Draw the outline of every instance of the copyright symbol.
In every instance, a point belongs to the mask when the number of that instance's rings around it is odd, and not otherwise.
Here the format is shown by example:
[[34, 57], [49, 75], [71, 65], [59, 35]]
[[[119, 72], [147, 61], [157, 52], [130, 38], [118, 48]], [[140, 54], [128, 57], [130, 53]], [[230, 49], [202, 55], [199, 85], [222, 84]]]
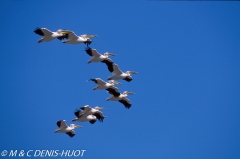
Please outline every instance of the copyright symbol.
[[7, 153], [7, 150], [3, 150], [1, 153], [1, 157], [2, 155], [3, 157], [7, 155], [8, 151]]

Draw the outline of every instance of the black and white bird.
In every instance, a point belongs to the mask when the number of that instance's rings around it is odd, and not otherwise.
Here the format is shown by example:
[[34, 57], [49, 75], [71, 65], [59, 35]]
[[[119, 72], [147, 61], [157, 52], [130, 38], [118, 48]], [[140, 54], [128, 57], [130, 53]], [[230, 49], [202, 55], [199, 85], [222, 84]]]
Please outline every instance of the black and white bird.
[[[135, 93], [132, 92], [124, 91], [120, 96], [116, 97], [113, 95], [109, 98], [105, 99], [108, 101], [117, 101], [121, 103], [125, 106], [125, 108], [129, 109], [131, 106], [132, 105], [129, 99], [127, 99], [127, 96]], [[110, 94], [112, 93], [110, 92], [109, 92]]]
[[112, 94], [117, 97], [121, 94], [120, 93], [118, 89], [119, 88], [114, 87], [114, 84], [118, 84], [121, 85], [121, 83], [113, 80], [109, 80], [109, 82], [106, 82], [99, 78], [95, 78], [93, 79], [89, 79], [92, 81], [96, 83], [98, 85], [94, 88], [92, 89], [95, 90], [106, 90]]
[[113, 62], [109, 57], [110, 56], [115, 56], [117, 55], [107, 52], [106, 51], [103, 55], [98, 53], [96, 49], [93, 49], [89, 47], [85, 50], [88, 55], [92, 57], [92, 59], [88, 61], [88, 65], [89, 64], [93, 62], [101, 62], [106, 64], [108, 68], [108, 69], [111, 73], [113, 70], [112, 68]]
[[97, 107], [92, 108], [88, 105], [86, 105], [82, 107], [79, 109], [83, 110], [83, 113], [88, 115], [92, 115], [96, 116], [97, 119], [101, 122], [103, 122], [104, 118], [106, 118], [106, 116], [104, 116], [102, 112], [99, 110], [103, 110], [106, 109], [101, 107], [95, 106]]
[[77, 128], [81, 128], [83, 127], [78, 125], [72, 124], [69, 125], [71, 126], [67, 126], [66, 121], [64, 120], [58, 120], [60, 121], [56, 121], [58, 122], [56, 123], [59, 128], [60, 129], [55, 130], [55, 133], [65, 133], [69, 135], [71, 137], [75, 136], [75, 134], [74, 129]]
[[93, 115], [84, 114], [80, 109], [77, 109], [74, 113], [76, 117], [77, 118], [72, 119], [72, 122], [78, 121], [79, 122], [91, 122], [89, 123], [93, 124], [97, 121], [97, 117]]
[[62, 30], [60, 29], [55, 32], [51, 32], [51, 31], [45, 28], [37, 28], [33, 31], [37, 34], [43, 37], [39, 40], [38, 39], [38, 43], [44, 42], [48, 42], [52, 40], [58, 38], [56, 39], [63, 40], [65, 38], [67, 38], [67, 35], [62, 33]]
[[85, 34], [78, 36], [72, 31], [68, 30], [64, 30], [61, 32], [67, 35], [67, 40], [63, 41], [63, 43], [74, 44], [79, 44], [83, 43], [87, 45], [87, 46], [91, 44], [93, 42], [89, 39], [92, 38], [94, 38], [98, 36], [96, 35], [89, 35]]
[[115, 64], [112, 64], [112, 68], [109, 69], [113, 70], [112, 72], [113, 76], [109, 77], [108, 80], [124, 80], [128, 82], [132, 81], [133, 79], [131, 75], [132, 74], [136, 74], [139, 72], [130, 71], [126, 71], [126, 73], [122, 72], [119, 68], [117, 64], [113, 63]]

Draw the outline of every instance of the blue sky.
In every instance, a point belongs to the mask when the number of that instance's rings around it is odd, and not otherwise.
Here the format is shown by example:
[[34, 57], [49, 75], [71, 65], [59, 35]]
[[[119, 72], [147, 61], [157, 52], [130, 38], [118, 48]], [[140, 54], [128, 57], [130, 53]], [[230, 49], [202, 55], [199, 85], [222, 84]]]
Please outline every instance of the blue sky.
[[[0, 150], [79, 150], [83, 149], [87, 150], [82, 158], [109, 158], [120, 159], [124, 158], [195, 159], [238, 159], [240, 155], [240, 115], [240, 90], [240, 66], [239, 62], [240, 58], [240, 4], [236, 2], [185, 2], [139, 1], [122, 2], [118, 1], [45, 1], [14, 0], [2, 2], [0, 7], [1, 31], [2, 38], [0, 46], [0, 70], [1, 76], [0, 91], [1, 141]], [[106, 91], [93, 91], [94, 83], [85, 81], [91, 78], [101, 78], [105, 81], [111, 75], [104, 64], [100, 63], [86, 64], [90, 58], [85, 52], [86, 45], [76, 45], [64, 44], [58, 40], [37, 44], [40, 37], [33, 32], [36, 27], [45, 27], [52, 31], [63, 29], [73, 30], [77, 35], [85, 34], [94, 34], [99, 36], [93, 40], [91, 47], [96, 49], [101, 53], [108, 51], [118, 55], [111, 59], [120, 66], [122, 71], [130, 70], [139, 72], [130, 83], [122, 81], [122, 85], [118, 87], [120, 91], [132, 91], [136, 94], [129, 96], [133, 106], [127, 111], [121, 103], [105, 101], [109, 96]], [[64, 134], [55, 134], [56, 120], [65, 119], [69, 125], [74, 117], [74, 110], [86, 104], [93, 106], [101, 106], [108, 109], [103, 111], [107, 117], [102, 124], [98, 122], [93, 125], [86, 123], [78, 123], [84, 128], [75, 130], [77, 136], [70, 138]]]

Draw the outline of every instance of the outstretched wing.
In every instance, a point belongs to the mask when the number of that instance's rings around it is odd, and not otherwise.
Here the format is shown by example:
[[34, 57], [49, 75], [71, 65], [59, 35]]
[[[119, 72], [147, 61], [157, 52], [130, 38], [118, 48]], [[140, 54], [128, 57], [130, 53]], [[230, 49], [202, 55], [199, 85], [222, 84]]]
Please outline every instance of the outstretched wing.
[[45, 28], [36, 28], [34, 32], [39, 35], [42, 36], [49, 36], [53, 34], [54, 33]]
[[89, 79], [91, 80], [97, 84], [100, 85], [105, 85], [106, 83], [106, 82], [99, 78], [94, 78], [96, 79]]
[[120, 96], [120, 92], [119, 92], [118, 88], [117, 88], [113, 86], [110, 87], [106, 89], [110, 94], [111, 94], [116, 97]]
[[80, 118], [84, 113], [80, 110], [78, 108], [78, 110], [74, 112], [75, 116], [78, 118]]
[[94, 57], [92, 56], [96, 57], [100, 57], [102, 55], [98, 53], [96, 49], [93, 49], [89, 47], [85, 50], [88, 55]]
[[60, 120], [58, 121], [57, 121], [56, 125], [57, 123], [57, 125], [60, 129], [64, 129], [68, 127], [66, 124], [66, 121], [64, 120]]
[[92, 115], [96, 116], [97, 119], [101, 122], [103, 122], [104, 118], [105, 118], [102, 113], [102, 112], [99, 111], [95, 113]]
[[124, 80], [128, 82], [132, 81], [133, 79], [131, 76], [127, 76], [127, 77], [122, 80]]
[[67, 34], [67, 39], [70, 40], [77, 40], [78, 38], [78, 37], [73, 31], [67, 30], [64, 30], [60, 31], [64, 34]]
[[131, 106], [130, 100], [129, 100], [126, 98], [118, 101], [123, 104], [125, 107], [125, 108], [129, 109]]
[[106, 59], [102, 61], [101, 62], [106, 64], [108, 68], [109, 72], [111, 72], [112, 73], [114, 69], [113, 68], [113, 64], [114, 64], [112, 60], [109, 58]]
[[75, 136], [75, 132], [73, 130], [65, 133], [71, 137]]
[[119, 75], [123, 73], [119, 68], [117, 64], [114, 63], [113, 66], [113, 72], [111, 72], [115, 75]]

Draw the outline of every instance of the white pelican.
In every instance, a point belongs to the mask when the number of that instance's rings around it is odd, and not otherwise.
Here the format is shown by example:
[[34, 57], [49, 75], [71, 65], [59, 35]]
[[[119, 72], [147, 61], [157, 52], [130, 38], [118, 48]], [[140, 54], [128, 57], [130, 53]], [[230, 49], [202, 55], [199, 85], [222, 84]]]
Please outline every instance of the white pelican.
[[113, 76], [109, 77], [108, 80], [120, 80], [120, 79], [124, 80], [128, 82], [132, 81], [133, 77], [132, 79], [131, 74], [136, 74], [139, 72], [130, 71], [126, 71], [126, 73], [122, 72], [119, 68], [117, 64], [114, 63], [112, 66], [112, 70]]
[[67, 35], [66, 35], [61, 32], [62, 30], [60, 29], [55, 32], [52, 32], [45, 28], [37, 28], [34, 32], [39, 35], [42, 36], [43, 36], [39, 41], [38, 39], [38, 43], [51, 41], [52, 40], [56, 38], [58, 38], [60, 40], [65, 39], [63, 38], [67, 38]]
[[65, 133], [69, 135], [71, 137], [75, 136], [74, 128], [82, 128], [82, 126], [77, 125], [73, 124], [69, 124], [71, 125], [69, 126], [66, 125], [66, 121], [64, 120], [58, 120], [60, 121], [56, 121], [58, 122], [56, 123], [59, 128], [60, 129], [55, 130], [55, 133]]
[[100, 107], [96, 106], [95, 108], [92, 108], [88, 105], [82, 107], [79, 109], [83, 110], [84, 115], [85, 114], [97, 116], [95, 117], [101, 122], [103, 122], [104, 118], [106, 118], [106, 116], [104, 116], [102, 112], [99, 110], [104, 110], [105, 108]]
[[98, 53], [96, 49], [93, 49], [89, 47], [85, 50], [88, 55], [92, 57], [92, 59], [88, 61], [88, 64], [92, 62], [100, 62], [104, 63], [108, 66], [108, 70], [111, 72], [113, 72], [113, 61], [108, 57], [111, 56], [115, 56], [117, 55], [107, 52], [106, 51], [103, 55]]
[[121, 83], [113, 80], [109, 80], [109, 82], [106, 82], [99, 78], [95, 78], [93, 79], [89, 79], [91, 80], [97, 84], [97, 87], [93, 88], [93, 90], [106, 90], [110, 92], [112, 92], [110, 93], [117, 97], [121, 94], [120, 93], [118, 89], [119, 88], [114, 87], [114, 84], [118, 84], [121, 85]]
[[[108, 101], [117, 101], [121, 103], [128, 109], [131, 107], [131, 103], [129, 99], [126, 98], [128, 94], [130, 95], [135, 93], [132, 92], [124, 91], [120, 96], [116, 97], [113, 95], [109, 98], [105, 99]], [[109, 93], [111, 94], [110, 91]]]
[[77, 118], [73, 119], [72, 122], [76, 121], [81, 122], [85, 122], [89, 121], [92, 125], [93, 124], [97, 121], [97, 119], [100, 121], [104, 120], [100, 118], [102, 117], [101, 116], [99, 117], [98, 113], [91, 114], [85, 113], [79, 109], [77, 109], [74, 113]]
[[64, 43], [75, 44], [79, 44], [83, 43], [87, 45], [87, 46], [91, 44], [93, 42], [89, 39], [91, 38], [94, 38], [98, 36], [96, 35], [87, 35], [85, 34], [78, 36], [72, 31], [68, 30], [63, 30], [62, 33], [67, 34], [67, 40], [62, 42]]

